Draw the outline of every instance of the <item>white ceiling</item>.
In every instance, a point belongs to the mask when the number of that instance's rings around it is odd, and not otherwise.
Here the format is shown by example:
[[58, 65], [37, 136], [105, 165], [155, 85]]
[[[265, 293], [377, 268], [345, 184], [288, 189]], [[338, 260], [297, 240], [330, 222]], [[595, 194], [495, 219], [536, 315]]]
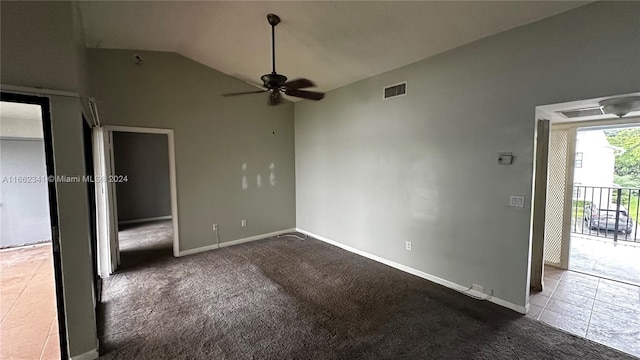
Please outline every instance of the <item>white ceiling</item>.
[[41, 113], [41, 109], [40, 105], [0, 101], [0, 137], [21, 138], [43, 138], [43, 130]]
[[588, 3], [588, 1], [525, 1], [469, 2], [447, 1], [436, 2], [414, 1], [347, 1], [331, 2], [327, 1], [193, 2], [79, 2], [87, 47], [151, 50], [175, 52], [235, 77], [259, 83], [260, 75], [271, 72], [270, 27], [266, 19], [267, 13], [275, 13], [283, 19], [276, 29], [277, 71], [290, 78], [305, 77], [315, 81], [321, 90], [328, 91], [374, 75], [406, 65], [487, 36], [542, 19]]

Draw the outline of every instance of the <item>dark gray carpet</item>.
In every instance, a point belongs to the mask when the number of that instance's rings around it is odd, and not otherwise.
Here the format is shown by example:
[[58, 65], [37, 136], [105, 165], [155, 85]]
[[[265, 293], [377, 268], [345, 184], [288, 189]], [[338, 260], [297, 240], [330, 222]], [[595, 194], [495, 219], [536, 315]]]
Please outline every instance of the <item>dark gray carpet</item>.
[[100, 349], [103, 359], [507, 359], [633, 359], [633, 357], [585, 339], [579, 338], [490, 303], [475, 300], [446, 288], [313, 239], [300, 240], [293, 237], [271, 238], [176, 259], [171, 257], [171, 227], [169, 222], [130, 228], [121, 235], [123, 271], [105, 281], [100, 312]]

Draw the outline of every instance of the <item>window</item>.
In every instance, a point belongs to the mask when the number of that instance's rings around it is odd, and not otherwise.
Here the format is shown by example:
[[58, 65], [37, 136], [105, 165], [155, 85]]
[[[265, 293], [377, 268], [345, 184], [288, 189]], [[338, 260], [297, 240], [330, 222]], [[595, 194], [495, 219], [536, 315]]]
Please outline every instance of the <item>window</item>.
[[575, 168], [582, 168], [583, 162], [583, 153], [581, 152], [577, 152], [575, 156]]

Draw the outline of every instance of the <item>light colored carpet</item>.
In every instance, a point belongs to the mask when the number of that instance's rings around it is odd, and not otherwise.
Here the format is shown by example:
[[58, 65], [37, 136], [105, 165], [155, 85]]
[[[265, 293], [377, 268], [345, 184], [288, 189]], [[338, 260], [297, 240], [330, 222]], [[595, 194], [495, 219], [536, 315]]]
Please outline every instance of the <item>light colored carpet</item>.
[[171, 228], [169, 222], [127, 229], [127, 242], [132, 241], [121, 255], [126, 270], [106, 280], [104, 284], [100, 334], [101, 354], [103, 359], [506, 359], [632, 359], [632, 357], [588, 340], [574, 336], [490, 303], [478, 301], [433, 283], [312, 239], [300, 240], [293, 237], [271, 238], [176, 259], [171, 256]]

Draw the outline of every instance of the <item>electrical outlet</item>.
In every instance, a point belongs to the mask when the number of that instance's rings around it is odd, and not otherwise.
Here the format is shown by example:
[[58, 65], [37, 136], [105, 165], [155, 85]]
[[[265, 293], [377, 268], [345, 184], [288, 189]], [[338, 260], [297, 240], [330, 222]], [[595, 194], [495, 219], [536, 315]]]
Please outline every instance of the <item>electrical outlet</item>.
[[247, 221], [248, 220], [245, 219], [241, 220], [241, 225], [242, 227], [246, 227], [247, 225]]
[[218, 224], [213, 224], [213, 231], [217, 231], [218, 229]]
[[482, 285], [476, 284], [472, 284], [472, 290], [474, 290], [479, 292], [484, 293], [484, 287]]
[[406, 245], [405, 246], [407, 251], [411, 251], [412, 249], [412, 243], [410, 241], [406, 241]]

